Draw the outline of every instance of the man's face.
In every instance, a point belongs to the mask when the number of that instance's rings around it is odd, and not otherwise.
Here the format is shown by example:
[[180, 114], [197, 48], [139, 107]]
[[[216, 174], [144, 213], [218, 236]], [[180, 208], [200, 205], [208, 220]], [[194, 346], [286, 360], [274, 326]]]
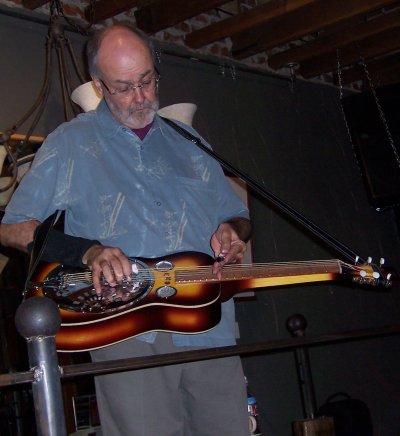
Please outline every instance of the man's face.
[[116, 120], [130, 128], [142, 128], [151, 123], [159, 107], [158, 94], [158, 75], [154, 69], [153, 60], [147, 47], [133, 35], [123, 33], [118, 39], [118, 35], [110, 36], [110, 41], [103, 42], [97, 57], [98, 77], [94, 78], [95, 85], [101, 90], [111, 112]]

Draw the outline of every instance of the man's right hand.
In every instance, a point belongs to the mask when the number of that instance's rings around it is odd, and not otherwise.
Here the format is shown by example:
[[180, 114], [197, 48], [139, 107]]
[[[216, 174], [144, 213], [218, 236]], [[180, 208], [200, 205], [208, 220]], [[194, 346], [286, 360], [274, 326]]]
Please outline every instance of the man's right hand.
[[102, 295], [101, 278], [102, 273], [109, 286], [115, 286], [125, 278], [129, 278], [132, 273], [131, 263], [125, 254], [119, 248], [103, 246], [96, 244], [89, 248], [82, 257], [82, 261], [91, 270], [93, 283], [97, 295]]

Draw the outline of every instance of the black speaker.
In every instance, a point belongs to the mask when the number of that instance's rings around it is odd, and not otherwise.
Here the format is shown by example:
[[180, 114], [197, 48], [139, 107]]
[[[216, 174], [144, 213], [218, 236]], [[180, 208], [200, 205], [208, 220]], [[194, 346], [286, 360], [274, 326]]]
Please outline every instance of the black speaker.
[[[372, 91], [364, 93], [351, 95], [342, 99], [342, 105], [349, 129], [355, 153], [366, 188], [369, 200], [372, 206], [377, 209], [383, 209], [400, 205], [400, 84], [375, 88], [376, 98]], [[390, 137], [392, 138], [394, 144], [391, 144]]]

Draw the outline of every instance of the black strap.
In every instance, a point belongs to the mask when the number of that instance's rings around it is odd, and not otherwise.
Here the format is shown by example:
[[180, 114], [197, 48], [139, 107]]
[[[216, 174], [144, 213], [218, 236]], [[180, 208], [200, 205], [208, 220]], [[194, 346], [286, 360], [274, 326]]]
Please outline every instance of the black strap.
[[314, 234], [320, 239], [326, 243], [336, 251], [340, 253], [352, 263], [365, 263], [367, 262], [349, 248], [334, 238], [280, 199], [257, 183], [247, 175], [234, 167], [213, 151], [202, 143], [200, 139], [189, 132], [170, 119], [162, 117], [165, 122], [172, 127], [185, 138], [195, 143], [201, 149], [216, 160], [227, 170], [241, 179], [250, 187], [269, 201], [288, 216]]
[[86, 267], [82, 262], [82, 258], [85, 252], [93, 245], [102, 245], [99, 241], [68, 235], [54, 227], [63, 212], [57, 211], [38, 226], [35, 232], [33, 242], [27, 247], [30, 254], [30, 261], [28, 274], [26, 284], [30, 281], [38, 266], [42, 262], [55, 262], [74, 267], [78, 267], [82, 268]]
[[25, 284], [25, 290], [37, 268], [41, 258], [44, 250], [47, 245], [47, 241], [51, 227], [52, 229], [59, 216], [59, 212], [57, 212], [47, 218], [44, 222], [39, 225], [35, 231], [34, 236], [33, 242], [28, 245], [28, 251], [30, 251], [30, 259], [28, 272]]

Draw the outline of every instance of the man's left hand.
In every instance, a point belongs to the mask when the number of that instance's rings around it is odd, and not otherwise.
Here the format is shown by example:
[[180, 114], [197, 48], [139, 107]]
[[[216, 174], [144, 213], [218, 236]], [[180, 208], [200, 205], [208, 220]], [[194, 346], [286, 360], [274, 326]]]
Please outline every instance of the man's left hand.
[[214, 263], [213, 268], [213, 272], [220, 280], [222, 275], [222, 268], [225, 264], [232, 263], [239, 263], [241, 262], [246, 251], [246, 243], [240, 239], [237, 233], [231, 224], [223, 222], [212, 236], [211, 241], [211, 246], [214, 252], [216, 261]]

